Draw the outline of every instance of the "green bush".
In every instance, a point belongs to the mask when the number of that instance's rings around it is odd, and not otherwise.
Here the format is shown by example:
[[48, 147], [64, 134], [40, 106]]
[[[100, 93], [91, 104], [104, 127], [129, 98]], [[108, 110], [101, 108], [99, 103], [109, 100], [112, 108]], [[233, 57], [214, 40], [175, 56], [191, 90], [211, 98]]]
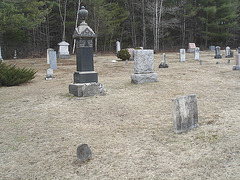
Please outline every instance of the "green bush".
[[141, 48], [140, 47], [136, 47], [135, 50], [141, 50]]
[[131, 57], [129, 53], [126, 49], [123, 49], [119, 51], [118, 50], [117, 57], [123, 60], [129, 59]]
[[29, 81], [30, 80], [35, 78], [36, 71], [32, 69], [22, 68], [18, 68], [12, 65], [6, 65], [6, 63], [4, 63], [0, 62], [0, 86], [12, 86], [21, 84]]

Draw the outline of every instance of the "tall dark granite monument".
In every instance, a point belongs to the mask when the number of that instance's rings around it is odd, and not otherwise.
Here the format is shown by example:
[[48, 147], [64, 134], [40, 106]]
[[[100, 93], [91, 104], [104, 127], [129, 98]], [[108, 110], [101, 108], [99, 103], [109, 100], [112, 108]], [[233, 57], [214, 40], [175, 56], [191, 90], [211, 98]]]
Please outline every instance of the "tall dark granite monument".
[[69, 85], [69, 92], [74, 95], [79, 97], [83, 97], [92, 96], [96, 94], [104, 95], [105, 94], [103, 86], [101, 83], [98, 83], [98, 74], [94, 71], [93, 52], [93, 38], [96, 36], [93, 30], [89, 27], [85, 21], [87, 19], [88, 13], [84, 6], [82, 6], [80, 11], [79, 12], [79, 16], [82, 21], [82, 22], [75, 30], [74, 35], [73, 33], [73, 38], [76, 39], [76, 52], [77, 70], [74, 74], [74, 83]]

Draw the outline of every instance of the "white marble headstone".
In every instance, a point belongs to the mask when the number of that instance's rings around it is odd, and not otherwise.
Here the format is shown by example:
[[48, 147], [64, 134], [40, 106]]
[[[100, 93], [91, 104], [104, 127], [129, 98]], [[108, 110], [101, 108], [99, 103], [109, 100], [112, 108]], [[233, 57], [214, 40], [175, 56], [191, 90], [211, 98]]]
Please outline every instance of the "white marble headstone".
[[162, 63], [164, 63], [165, 65], [166, 61], [166, 55], [167, 54], [163, 53], [162, 58]]
[[47, 64], [50, 64], [49, 51], [54, 51], [54, 49], [50, 48], [48, 48], [47, 51]]
[[186, 61], [185, 56], [185, 49], [180, 49], [180, 62], [185, 62]]
[[58, 44], [59, 46], [59, 50], [58, 54], [60, 59], [65, 59], [70, 58], [69, 49], [69, 43], [68, 43], [64, 41], [63, 41], [59, 43]]
[[116, 43], [116, 53], [119, 53], [117, 52], [121, 50], [120, 43], [118, 40]]
[[199, 56], [200, 48], [198, 47], [196, 47], [195, 50], [194, 58], [197, 62], [199, 60]]
[[230, 47], [228, 45], [226, 48], [226, 57], [230, 57]]

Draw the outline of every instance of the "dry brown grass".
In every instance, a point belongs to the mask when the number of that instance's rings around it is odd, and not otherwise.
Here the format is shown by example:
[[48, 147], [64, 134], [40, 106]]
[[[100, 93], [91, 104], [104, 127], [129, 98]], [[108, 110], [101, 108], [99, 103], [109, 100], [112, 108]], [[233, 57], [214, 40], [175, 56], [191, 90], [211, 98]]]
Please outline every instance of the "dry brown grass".
[[[72, 81], [74, 72], [76, 68], [74, 56], [71, 60], [59, 60], [58, 69], [54, 72], [56, 79], [49, 81], [44, 80], [47, 67], [46, 59], [26, 59], [8, 62], [19, 66], [31, 67], [38, 70], [36, 78], [29, 83], [13, 87], [0, 87], [0, 175], [1, 179], [130, 179], [240, 179], [240, 71], [232, 71], [234, 63], [232, 58], [231, 65], [227, 65], [227, 59], [217, 60], [213, 58], [214, 54], [209, 52], [201, 52], [200, 57], [203, 61], [203, 66], [193, 60], [193, 54], [188, 54], [186, 63], [179, 63], [178, 53], [167, 53], [168, 69], [158, 69], [161, 59], [161, 54], [155, 54], [155, 72], [159, 74], [159, 82], [137, 85], [130, 83], [130, 77], [133, 70], [133, 61], [127, 65], [122, 61], [111, 63], [115, 56], [100, 56], [95, 58], [95, 71], [99, 73], [99, 82], [103, 83], [107, 91], [107, 96], [97, 96], [86, 98], [77, 98], [68, 94], [68, 86]], [[199, 119], [199, 128], [182, 134], [173, 133], [172, 114], [172, 98], [196, 93], [198, 99]], [[77, 164], [76, 155], [77, 146], [84, 143], [88, 144], [93, 152], [93, 156], [91, 160], [82, 164]], [[220, 64], [215, 63], [220, 60]]]

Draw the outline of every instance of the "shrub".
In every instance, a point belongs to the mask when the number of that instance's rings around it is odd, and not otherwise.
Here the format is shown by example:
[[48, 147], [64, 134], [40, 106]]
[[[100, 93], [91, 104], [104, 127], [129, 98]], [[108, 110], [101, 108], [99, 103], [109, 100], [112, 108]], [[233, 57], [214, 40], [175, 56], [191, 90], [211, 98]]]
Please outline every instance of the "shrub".
[[117, 57], [123, 60], [129, 59], [131, 57], [129, 53], [126, 49], [123, 49], [119, 51], [118, 50]]
[[36, 71], [32, 69], [22, 68], [18, 68], [12, 65], [6, 65], [6, 63], [4, 63], [0, 62], [0, 86], [12, 86], [21, 84], [29, 81], [30, 80], [35, 78]]

